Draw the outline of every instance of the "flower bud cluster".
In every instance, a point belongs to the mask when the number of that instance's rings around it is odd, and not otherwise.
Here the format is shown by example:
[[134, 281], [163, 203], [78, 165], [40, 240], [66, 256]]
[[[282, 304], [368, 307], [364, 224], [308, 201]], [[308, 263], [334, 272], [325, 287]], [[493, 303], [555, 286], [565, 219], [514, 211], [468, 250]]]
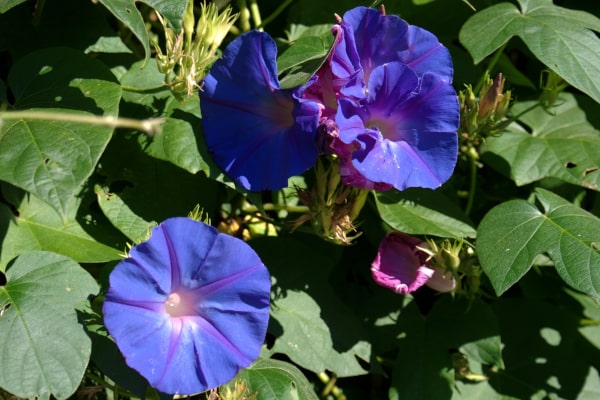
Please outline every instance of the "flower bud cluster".
[[165, 18], [157, 12], [157, 17], [163, 26], [165, 37], [165, 53], [158, 44], [154, 44], [157, 54], [156, 59], [159, 71], [165, 75], [165, 82], [177, 99], [181, 101], [194, 94], [201, 88], [199, 83], [207, 74], [211, 66], [218, 58], [217, 50], [236, 20], [238, 16], [232, 13], [229, 6], [221, 14], [214, 3], [207, 4], [203, 2], [198, 22], [195, 21], [193, 1], [190, 1], [185, 14], [181, 32], [177, 33], [169, 26]]
[[[461, 117], [460, 128], [461, 140], [475, 146], [479, 145], [482, 139], [488, 136], [498, 134], [506, 125], [505, 117], [508, 110], [511, 98], [511, 90], [504, 92], [505, 79], [500, 72], [493, 81], [488, 75], [484, 76], [484, 81], [477, 97], [471, 86], [467, 84], [464, 90], [459, 92], [460, 113]], [[468, 146], [460, 149], [465, 152]]]

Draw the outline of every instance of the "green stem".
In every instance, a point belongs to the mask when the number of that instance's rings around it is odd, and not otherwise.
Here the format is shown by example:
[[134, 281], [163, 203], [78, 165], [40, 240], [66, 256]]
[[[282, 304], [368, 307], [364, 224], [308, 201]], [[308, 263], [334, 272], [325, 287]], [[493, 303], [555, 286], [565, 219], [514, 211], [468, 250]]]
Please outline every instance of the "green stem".
[[326, 372], [322, 372], [317, 374], [318, 377], [325, 386], [322, 393], [322, 398], [326, 398], [330, 393], [338, 400], [346, 400], [346, 397], [342, 391], [339, 387], [335, 385], [336, 381], [336, 376], [329, 377]]
[[257, 29], [261, 29], [269, 23], [273, 21], [281, 12], [291, 4], [294, 0], [285, 0], [278, 6], [274, 12], [263, 20], [261, 24], [257, 26]]
[[250, 6], [249, 5], [251, 15], [254, 25], [257, 29], [262, 30], [262, 28], [260, 28], [262, 24], [262, 19], [261, 17], [259, 8], [257, 4], [256, 0], [249, 0]]
[[[283, 205], [268, 203], [262, 205], [262, 210], [267, 211], [280, 211], [285, 210], [294, 213], [307, 213], [311, 210], [306, 206]], [[261, 211], [259, 208], [253, 205], [247, 205], [242, 208], [242, 210], [247, 213], [253, 213]]]
[[138, 396], [122, 388], [115, 384], [110, 383], [101, 377], [92, 373], [88, 371], [84, 373], [86, 377], [94, 382], [111, 390], [118, 396], [118, 394], [121, 394], [131, 398], [137, 398]]
[[473, 157], [469, 157], [470, 163], [470, 183], [468, 195], [467, 202], [465, 209], [466, 216], [469, 215], [472, 209], [474, 202], [476, 188], [477, 174], [477, 160]]
[[475, 94], [479, 93], [484, 82], [486, 76], [490, 76], [490, 72], [494, 67], [498, 61], [504, 50], [507, 44], [506, 42], [505, 44], [500, 47], [495, 53], [493, 57], [490, 60], [490, 61], [487, 66], [484, 73], [476, 85], [473, 91]]
[[148, 94], [157, 93], [164, 90], [168, 90], [168, 86], [167, 85], [163, 85], [151, 88], [136, 88], [136, 87], [121, 85], [122, 90], [130, 92], [144, 94]]
[[250, 12], [247, 6], [246, 0], [238, 0], [237, 3], [239, 10], [239, 21], [242, 32], [246, 32], [250, 31], [251, 27], [250, 22]]
[[41, 120], [67, 122], [106, 126], [114, 128], [128, 128], [144, 132], [150, 136], [154, 136], [160, 132], [165, 119], [163, 118], [152, 118], [140, 120], [108, 116], [104, 116], [80, 114], [46, 111], [20, 110], [16, 111], [0, 111], [0, 124], [5, 120]]
[[36, 27], [39, 26], [43, 12], [46, 2], [46, 0], [39, 0], [36, 5], [35, 10], [33, 17], [32, 25]]
[[599, 326], [600, 324], [600, 320], [583, 319], [581, 320], [580, 321], [580, 325], [583, 326]]

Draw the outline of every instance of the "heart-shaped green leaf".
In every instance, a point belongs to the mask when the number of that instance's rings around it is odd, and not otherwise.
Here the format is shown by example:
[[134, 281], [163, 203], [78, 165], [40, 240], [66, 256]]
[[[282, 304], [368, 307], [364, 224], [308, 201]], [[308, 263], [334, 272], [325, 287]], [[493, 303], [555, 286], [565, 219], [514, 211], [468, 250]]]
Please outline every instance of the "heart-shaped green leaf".
[[600, 103], [600, 40], [593, 31], [600, 32], [600, 19], [589, 13], [555, 6], [551, 0], [519, 0], [520, 11], [515, 5], [505, 2], [491, 6], [473, 15], [463, 26], [459, 34], [459, 39], [477, 63], [509, 41], [513, 36], [518, 36], [538, 59], [572, 85]]
[[487, 213], [479, 225], [476, 249], [483, 269], [489, 278], [497, 294], [500, 295], [522, 278], [532, 265], [536, 256], [545, 252], [554, 261], [557, 271], [564, 281], [575, 289], [596, 296], [600, 296], [600, 219], [547, 190], [537, 188], [534, 194], [541, 205], [542, 211], [525, 200], [513, 200], [500, 204]]
[[241, 371], [236, 377], [237, 378], [227, 385], [233, 390], [235, 387], [236, 382], [243, 382], [246, 386], [248, 393], [257, 393], [256, 400], [317, 400], [318, 398], [306, 377], [300, 370], [290, 363], [273, 359], [258, 359], [249, 367]]
[[[517, 123], [513, 123], [499, 137], [489, 137], [481, 149], [483, 161], [503, 174], [508, 172], [517, 185], [524, 185], [548, 177], [554, 177], [573, 184], [596, 190], [600, 187], [600, 132], [589, 124], [584, 113], [578, 106], [573, 96], [569, 94], [561, 94], [558, 105], [546, 111], [540, 108], [535, 109], [524, 114]], [[517, 103], [512, 108], [516, 115], [536, 105], [534, 101]], [[528, 130], [523, 129], [523, 125], [527, 126]]]
[[[32, 193], [49, 204], [64, 216], [84, 183], [93, 171], [100, 156], [110, 140], [113, 131], [112, 127], [54, 120], [50, 116], [48, 120], [28, 119], [5, 120], [0, 126], [0, 178]], [[65, 48], [48, 48], [29, 54], [14, 65], [9, 74], [8, 83], [15, 97], [15, 108], [22, 110], [75, 114], [79, 116], [92, 115], [117, 116], [121, 92], [120, 86], [109, 69], [100, 62], [77, 51]]]
[[36, 251], [23, 253], [6, 272], [7, 284], [0, 287], [0, 371], [0, 386], [19, 397], [49, 399], [51, 395], [58, 399], [66, 399], [77, 390], [89, 360], [91, 349], [91, 341], [78, 321], [75, 308], [84, 302], [88, 296], [95, 294], [99, 288], [94, 279], [74, 261], [66, 257], [52, 253]]

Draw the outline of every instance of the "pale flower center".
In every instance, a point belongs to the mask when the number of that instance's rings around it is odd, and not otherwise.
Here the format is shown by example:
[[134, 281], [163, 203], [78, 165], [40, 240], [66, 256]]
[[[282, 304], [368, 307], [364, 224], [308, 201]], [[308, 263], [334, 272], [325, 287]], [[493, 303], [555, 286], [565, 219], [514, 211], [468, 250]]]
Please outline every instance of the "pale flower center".
[[190, 314], [189, 306], [184, 300], [180, 294], [176, 293], [171, 293], [165, 303], [165, 311], [172, 317], [179, 317]]

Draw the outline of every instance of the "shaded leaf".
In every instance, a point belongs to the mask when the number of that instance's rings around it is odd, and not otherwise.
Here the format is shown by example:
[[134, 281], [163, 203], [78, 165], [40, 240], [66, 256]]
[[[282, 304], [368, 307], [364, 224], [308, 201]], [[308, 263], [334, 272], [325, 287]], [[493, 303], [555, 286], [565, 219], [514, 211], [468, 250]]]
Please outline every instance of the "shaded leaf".
[[[19, 119], [3, 121], [0, 127], [0, 178], [34, 194], [52, 206], [61, 216], [65, 216], [76, 194], [93, 171], [100, 156], [111, 138], [113, 129], [105, 126], [50, 120]], [[9, 73], [8, 84], [15, 97], [15, 108], [22, 110], [45, 111], [83, 115], [117, 116], [121, 90], [113, 75], [102, 63], [79, 52], [64, 48], [49, 48], [32, 53], [16, 63]]]
[[27, 0], [0, 0], [0, 14], [4, 13], [10, 9], [26, 1]]
[[228, 384], [229, 387], [234, 388], [235, 381], [240, 380], [246, 384], [248, 392], [257, 394], [256, 400], [317, 400], [318, 398], [309, 382], [303, 373], [293, 365], [283, 361], [272, 359], [259, 359], [251, 365], [238, 373], [234, 381]]
[[[593, 128], [571, 94], [561, 94], [557, 106], [547, 111], [537, 108], [523, 115], [518, 122], [528, 127], [526, 131], [519, 123], [513, 123], [499, 137], [490, 137], [482, 147], [482, 160], [500, 172], [509, 175], [517, 185], [524, 185], [548, 177], [554, 177], [573, 184], [596, 190], [600, 187], [600, 131]], [[534, 106], [536, 101], [516, 103], [511, 112], [518, 114]]]
[[[370, 346], [368, 342], [362, 341], [355, 343], [351, 348], [340, 351], [336, 349], [332, 339], [332, 334], [327, 322], [322, 318], [320, 305], [310, 296], [306, 292], [289, 290], [284, 297], [274, 300], [271, 313], [272, 317], [281, 325], [283, 332], [277, 339], [272, 349], [272, 353], [281, 353], [286, 355], [297, 364], [316, 373], [326, 370], [335, 372], [337, 376], [341, 377], [365, 374], [367, 372], [357, 361], [357, 357], [368, 360], [370, 353]], [[345, 316], [350, 317], [350, 313]]]
[[158, 225], [156, 221], [148, 222], [134, 213], [123, 201], [117, 194], [108, 192], [106, 188], [96, 187], [96, 192], [98, 199], [98, 203], [102, 211], [113, 225], [131, 240], [133, 244], [139, 243], [145, 240], [149, 235], [151, 228]]
[[367, 340], [367, 334], [359, 318], [354, 311], [337, 296], [334, 289], [327, 281], [327, 277], [330, 273], [340, 254], [340, 248], [326, 243], [315, 236], [296, 233], [293, 237], [272, 237], [253, 240], [249, 242], [267, 266], [274, 280], [271, 319], [269, 330], [275, 337], [275, 343], [270, 352], [286, 354], [291, 360], [302, 367], [318, 373], [326, 369], [335, 373], [340, 377], [360, 375], [367, 372], [358, 360], [370, 360], [371, 347]]
[[[475, 301], [470, 304], [463, 300], [454, 300], [449, 296], [444, 296], [437, 301], [426, 317], [422, 317], [412, 303], [399, 322], [405, 333], [399, 343], [399, 354], [392, 373], [392, 389], [390, 399], [421, 398], [450, 398], [451, 388], [455, 383], [455, 374], [452, 355], [463, 354], [466, 368], [473, 373], [485, 378], [483, 366], [488, 365], [503, 369], [502, 349], [499, 326], [490, 307], [482, 301]], [[471, 385], [479, 385], [472, 380]]]
[[479, 226], [476, 248], [483, 269], [490, 280], [497, 294], [500, 295], [522, 278], [532, 265], [536, 255], [546, 252], [554, 262], [557, 272], [566, 283], [576, 289], [595, 296], [600, 295], [600, 250], [596, 247], [600, 236], [600, 219], [547, 190], [539, 188], [534, 193], [541, 206], [541, 210], [524, 200], [511, 200], [493, 208], [484, 217]]
[[98, 293], [98, 286], [93, 278], [74, 261], [66, 257], [47, 252], [27, 252], [22, 254], [6, 272], [7, 282], [6, 286], [0, 286], [0, 309], [4, 310], [0, 317], [0, 386], [18, 396], [30, 398], [49, 399], [51, 395], [59, 399], [66, 399], [77, 389], [87, 366], [91, 350], [91, 342], [84, 329], [78, 322], [75, 307], [85, 301], [88, 296]]
[[476, 232], [466, 215], [456, 206], [440, 191], [417, 188], [410, 188], [403, 191], [392, 190], [384, 192], [376, 193], [375, 198], [378, 209], [382, 219], [394, 229], [405, 233], [459, 238], [470, 237], [475, 237]]
[[600, 41], [594, 32], [600, 32], [600, 19], [590, 13], [555, 6], [551, 0], [519, 0], [520, 11], [515, 5], [505, 2], [491, 6], [473, 15], [463, 26], [459, 34], [459, 40], [467, 49], [477, 64], [515, 36], [519, 37], [539, 60], [573, 86], [600, 102]]

